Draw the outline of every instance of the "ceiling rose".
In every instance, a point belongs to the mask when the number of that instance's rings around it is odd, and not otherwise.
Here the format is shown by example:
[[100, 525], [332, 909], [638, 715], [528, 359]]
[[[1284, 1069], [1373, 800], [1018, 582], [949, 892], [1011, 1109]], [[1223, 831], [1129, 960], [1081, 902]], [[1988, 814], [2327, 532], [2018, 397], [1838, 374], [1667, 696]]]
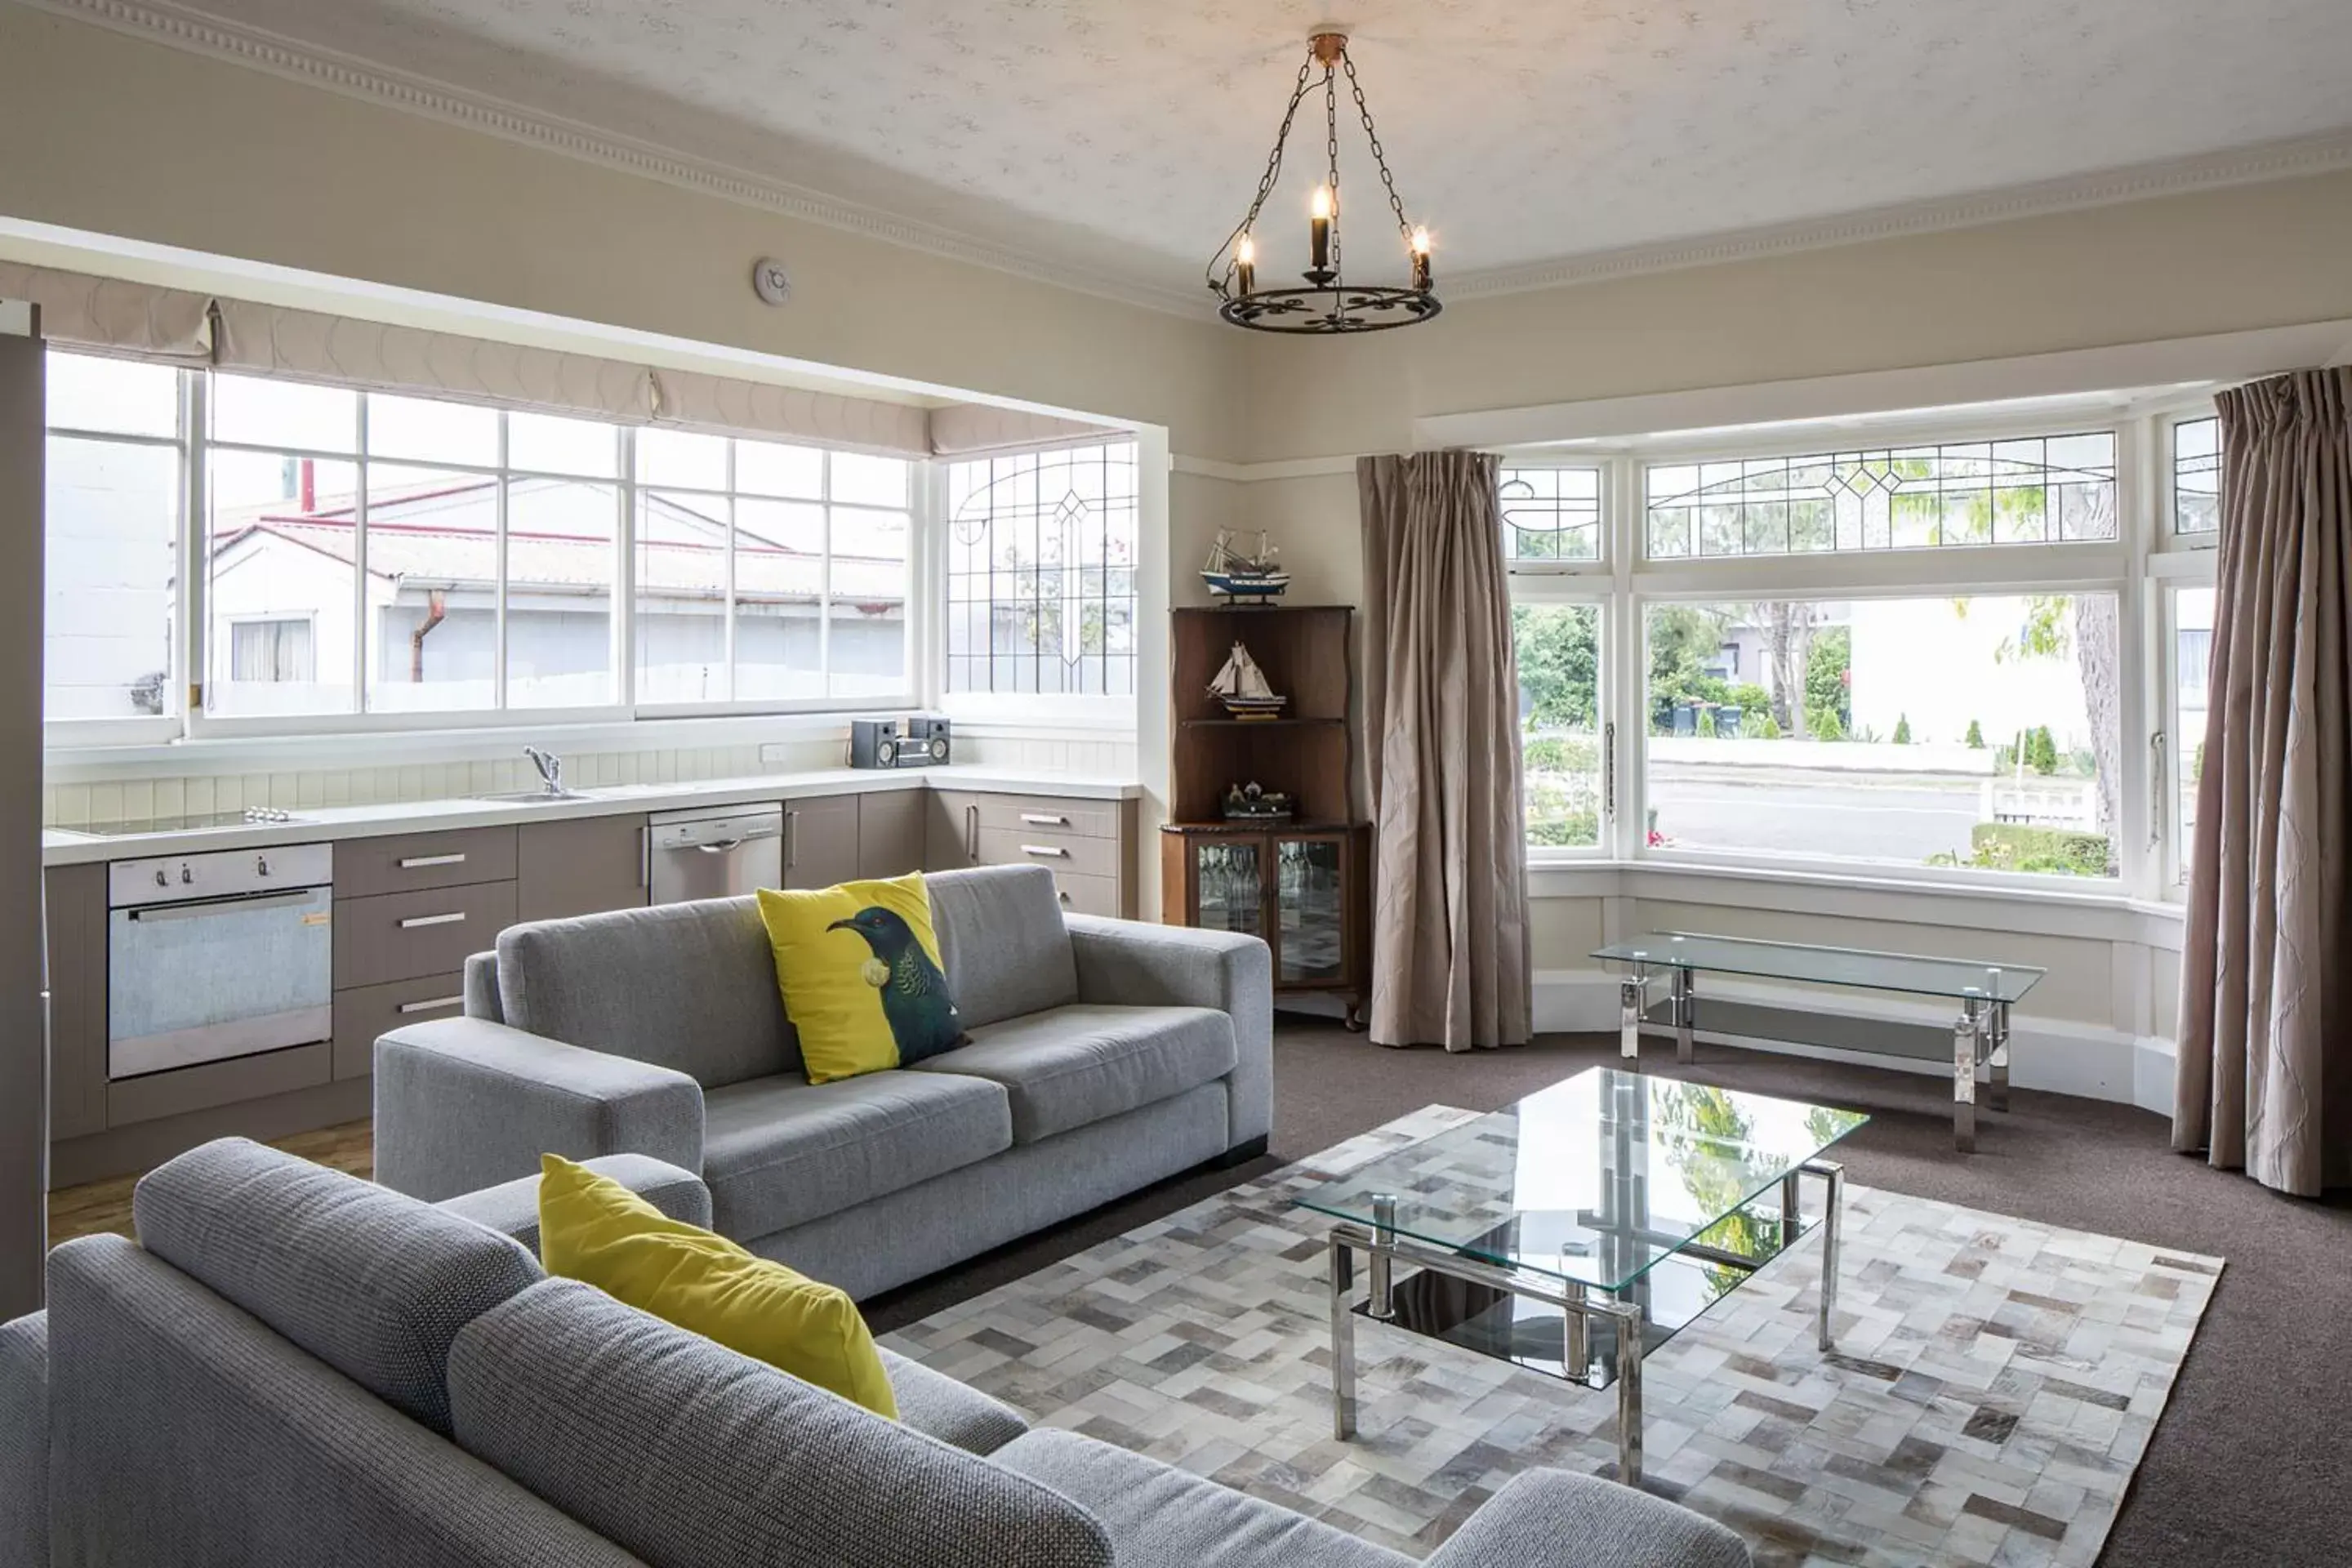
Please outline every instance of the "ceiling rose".
[[[1342, 32], [1325, 27], [1313, 33], [1263, 174], [1245, 215], [1209, 261], [1206, 285], [1219, 298], [1222, 319], [1251, 330], [1297, 334], [1333, 335], [1390, 329], [1430, 320], [1442, 309], [1433, 291], [1429, 232], [1407, 219]], [[1407, 285], [1349, 285], [1343, 278], [1338, 115], [1338, 79], [1343, 72], [1390, 209], [1394, 216], [1409, 270]], [[1325, 176], [1308, 199], [1308, 268], [1302, 273], [1306, 287], [1260, 288], [1256, 278], [1260, 256], [1257, 230], [1261, 212], [1279, 176], [1296, 115], [1319, 81], [1325, 103]]]

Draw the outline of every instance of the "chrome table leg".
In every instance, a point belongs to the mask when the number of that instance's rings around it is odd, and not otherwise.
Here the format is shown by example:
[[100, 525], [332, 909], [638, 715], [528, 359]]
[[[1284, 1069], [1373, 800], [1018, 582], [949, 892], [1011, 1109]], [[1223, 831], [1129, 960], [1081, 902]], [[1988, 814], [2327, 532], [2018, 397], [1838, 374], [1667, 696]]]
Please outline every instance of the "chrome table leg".
[[1678, 1063], [1688, 1064], [1693, 1061], [1693, 1032], [1695, 1025], [1695, 986], [1693, 972], [1689, 968], [1678, 967], [1673, 972], [1671, 997]]
[[1646, 966], [1636, 963], [1632, 974], [1621, 979], [1620, 992], [1621, 1008], [1621, 1033], [1620, 1048], [1621, 1061], [1632, 1065], [1637, 1071], [1640, 1058], [1640, 1033], [1647, 994]]
[[1956, 1149], [1961, 1152], [1972, 1152], [1975, 1147], [1976, 1075], [1979, 1063], [1979, 1040], [1983, 1003], [1979, 996], [1967, 997], [1954, 1032], [1954, 1134]]
[[1643, 1414], [1642, 1390], [1642, 1371], [1643, 1352], [1643, 1315], [1638, 1307], [1625, 1305], [1616, 1308], [1616, 1384], [1618, 1402], [1620, 1483], [1637, 1487], [1641, 1481], [1643, 1452]]
[[1781, 1245], [1784, 1248], [1799, 1237], [1803, 1228], [1801, 1201], [1800, 1171], [1791, 1171], [1781, 1180], [1781, 1205], [1782, 1213]]
[[1590, 1384], [1591, 1377], [1589, 1322], [1586, 1310], [1586, 1288], [1581, 1282], [1570, 1279], [1564, 1282], [1564, 1330], [1563, 1371], [1570, 1380], [1582, 1384]]
[[1349, 1242], [1340, 1231], [1333, 1230], [1328, 1246], [1329, 1308], [1332, 1343], [1331, 1368], [1335, 1439], [1345, 1440], [1353, 1436], [1357, 1429], [1357, 1400], [1353, 1314], [1349, 1306]]
[[1819, 1306], [1818, 1347], [1824, 1353], [1834, 1349], [1832, 1322], [1840, 1269], [1841, 1221], [1844, 1193], [1844, 1167], [1839, 1163], [1818, 1160], [1807, 1163], [1801, 1169], [1822, 1177], [1826, 1187], [1824, 1212], [1819, 1226], [1822, 1232], [1822, 1269]]
[[1993, 1110], [2006, 1111], [2009, 1108], [2010, 1060], [2010, 1002], [2002, 1000], [1992, 1003], [1990, 1016], [1991, 1048], [1990, 1054], [1989, 1103]]
[[1374, 1218], [1373, 1247], [1370, 1255], [1368, 1269], [1369, 1301], [1368, 1315], [1379, 1321], [1387, 1321], [1394, 1318], [1391, 1254], [1387, 1250], [1396, 1238], [1395, 1221], [1397, 1200], [1393, 1194], [1374, 1194], [1371, 1205]]

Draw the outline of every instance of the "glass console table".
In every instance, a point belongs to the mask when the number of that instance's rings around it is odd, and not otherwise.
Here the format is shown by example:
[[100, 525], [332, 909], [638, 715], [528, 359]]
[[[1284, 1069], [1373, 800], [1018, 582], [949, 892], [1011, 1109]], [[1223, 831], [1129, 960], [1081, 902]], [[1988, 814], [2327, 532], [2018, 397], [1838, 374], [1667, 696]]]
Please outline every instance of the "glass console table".
[[[1591, 956], [1628, 966], [1621, 984], [1621, 1058], [1638, 1068], [1640, 1035], [1645, 1024], [1673, 1031], [1679, 1062], [1691, 1062], [1695, 1030], [1754, 1039], [1780, 1039], [1859, 1052], [1953, 1064], [1955, 1145], [1962, 1152], [1973, 1151], [1978, 1084], [1983, 1080], [1991, 1109], [2006, 1110], [2010, 1070], [2011, 1007], [2045, 974], [2044, 969], [1843, 948], [1667, 931], [1604, 945]], [[1702, 1026], [1695, 976], [1700, 972], [1948, 998], [1959, 1004], [1959, 1016], [1949, 1030], [1927, 1025], [1881, 1021], [1747, 1001], [1709, 1001]], [[1654, 1007], [1649, 1001], [1650, 983], [1661, 973], [1668, 979], [1668, 995]]]
[[[1521, 1101], [1388, 1154], [1301, 1194], [1300, 1205], [1331, 1217], [1329, 1279], [1335, 1436], [1349, 1439], [1358, 1425], [1354, 1321], [1363, 1316], [1595, 1388], [1614, 1384], [1618, 1404], [1619, 1479], [1639, 1482], [1643, 1445], [1643, 1359], [1807, 1232], [1820, 1230], [1824, 1249], [1817, 1342], [1831, 1350], [1843, 1168], [1821, 1155], [1868, 1119], [1855, 1112], [1607, 1068], [1593, 1068]], [[1802, 1174], [1823, 1181], [1827, 1196], [1818, 1222], [1804, 1224], [1798, 1191]], [[1366, 1255], [1367, 1299], [1353, 1302], [1353, 1258]]]

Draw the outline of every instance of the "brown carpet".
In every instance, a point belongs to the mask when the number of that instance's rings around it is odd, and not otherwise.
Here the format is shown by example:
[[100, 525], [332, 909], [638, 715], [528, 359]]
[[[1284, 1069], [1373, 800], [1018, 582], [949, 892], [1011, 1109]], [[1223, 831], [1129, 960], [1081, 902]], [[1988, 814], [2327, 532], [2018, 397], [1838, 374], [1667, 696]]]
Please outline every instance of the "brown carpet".
[[[2104, 1102], [2018, 1090], [2011, 1111], [1981, 1116], [1979, 1152], [1963, 1158], [1950, 1150], [1948, 1086], [1943, 1079], [1701, 1046], [1690, 1079], [1853, 1107], [1874, 1119], [1841, 1148], [1852, 1179], [1863, 1184], [2226, 1257], [2229, 1266], [2101, 1563], [2139, 1568], [2352, 1564], [2352, 1512], [2343, 1506], [2341, 1475], [2352, 1450], [2352, 1194], [2324, 1205], [2279, 1197], [2248, 1181], [2170, 1152], [2165, 1119]], [[1491, 1110], [1615, 1055], [1613, 1037], [1551, 1037], [1524, 1049], [1452, 1058], [1436, 1051], [1387, 1051], [1319, 1022], [1286, 1017], [1276, 1037], [1276, 1114], [1271, 1155], [1243, 1168], [1185, 1177], [867, 1304], [877, 1331], [892, 1330], [1428, 1103]], [[1651, 1044], [1650, 1069], [1675, 1074], [1670, 1048]]]

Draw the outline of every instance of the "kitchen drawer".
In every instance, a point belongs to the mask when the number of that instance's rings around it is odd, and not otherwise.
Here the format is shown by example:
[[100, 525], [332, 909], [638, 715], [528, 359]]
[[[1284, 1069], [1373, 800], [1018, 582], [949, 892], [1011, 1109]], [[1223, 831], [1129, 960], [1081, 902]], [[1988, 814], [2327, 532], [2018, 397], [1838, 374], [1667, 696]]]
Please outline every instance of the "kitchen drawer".
[[1061, 907], [1067, 912], [1114, 918], [1121, 917], [1122, 911], [1118, 883], [1112, 878], [1077, 874], [1056, 873], [1055, 880]]
[[1001, 795], [972, 792], [950, 792], [942, 795], [955, 825], [969, 831], [974, 825], [981, 833], [992, 828], [1039, 834], [1114, 839], [1120, 836], [1123, 815], [1122, 801], [1033, 795]]
[[333, 1034], [333, 1078], [340, 1079], [371, 1075], [373, 1045], [378, 1036], [405, 1025], [463, 1015], [463, 972], [459, 971], [341, 991], [332, 995]]
[[1056, 871], [1116, 879], [1119, 869], [1119, 845], [1115, 839], [1074, 837], [1040, 832], [1034, 828], [982, 827], [979, 863], [985, 865], [1038, 864]]
[[333, 984], [337, 991], [460, 971], [467, 955], [493, 948], [499, 931], [515, 921], [516, 884], [507, 881], [338, 900], [334, 906], [335, 926]]
[[259, 1054], [207, 1063], [113, 1081], [107, 1086], [107, 1123], [110, 1129], [315, 1087], [330, 1082], [331, 1048], [325, 1041]]
[[344, 899], [513, 879], [517, 873], [517, 827], [507, 826], [342, 840], [334, 846], [336, 895]]

